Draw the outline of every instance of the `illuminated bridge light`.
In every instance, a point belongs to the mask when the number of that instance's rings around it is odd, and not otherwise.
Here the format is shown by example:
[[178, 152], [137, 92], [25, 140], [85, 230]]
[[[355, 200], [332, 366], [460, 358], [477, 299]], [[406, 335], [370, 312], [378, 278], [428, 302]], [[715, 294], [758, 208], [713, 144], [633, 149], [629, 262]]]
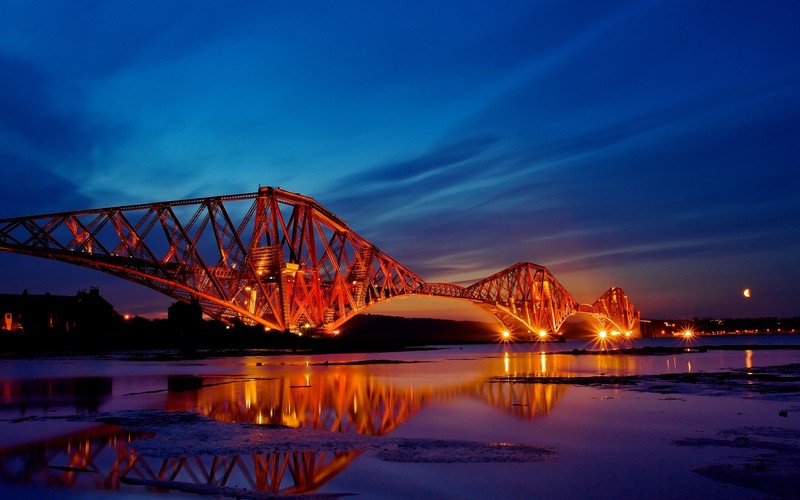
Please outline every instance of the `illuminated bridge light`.
[[607, 337], [607, 332], [604, 330], [602, 330], [598, 332], [598, 337], [601, 339], [606, 339]]

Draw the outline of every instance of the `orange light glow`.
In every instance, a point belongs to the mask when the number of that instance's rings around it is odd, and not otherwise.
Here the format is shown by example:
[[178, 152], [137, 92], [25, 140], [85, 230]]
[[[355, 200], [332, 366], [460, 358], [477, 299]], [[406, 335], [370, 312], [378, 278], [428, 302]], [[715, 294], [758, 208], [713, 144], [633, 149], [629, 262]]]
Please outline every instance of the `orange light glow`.
[[503, 331], [502, 334], [503, 339], [507, 340], [508, 339], [510, 338], [510, 332], [508, 331]]
[[547, 336], [547, 332], [543, 330], [540, 330], [539, 333], [539, 337], [542, 338], [546, 337]]
[[598, 334], [599, 338], [603, 339], [607, 338], [607, 332], [604, 330], [602, 330], [598, 332]]
[[126, 321], [131, 319], [131, 315], [129, 314], [125, 314], [123, 317]]
[[688, 338], [693, 337], [694, 333], [691, 330], [687, 329], [688, 330], [684, 330], [682, 334], [685, 338]]

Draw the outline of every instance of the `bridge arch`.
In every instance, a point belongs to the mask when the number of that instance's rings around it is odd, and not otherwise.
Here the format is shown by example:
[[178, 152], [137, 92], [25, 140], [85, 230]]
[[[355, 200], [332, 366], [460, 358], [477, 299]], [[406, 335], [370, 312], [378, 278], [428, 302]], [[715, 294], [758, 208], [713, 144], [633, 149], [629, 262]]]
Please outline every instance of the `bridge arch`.
[[[428, 283], [351, 229], [345, 222], [311, 198], [276, 188], [264, 187], [252, 193], [85, 210], [6, 219], [0, 219], [0, 251], [49, 258], [97, 270], [150, 287], [180, 301], [198, 300], [205, 314], [225, 322], [240, 321], [280, 330], [311, 330], [330, 333], [358, 313], [385, 299], [401, 295], [428, 295], [464, 299], [480, 305], [508, 326], [516, 322], [531, 331], [557, 332], [562, 322], [580, 306], [546, 268], [532, 263], [519, 263], [467, 287], [445, 283]], [[613, 287], [592, 306], [593, 311], [615, 323], [628, 325], [638, 321], [638, 314], [621, 290]]]

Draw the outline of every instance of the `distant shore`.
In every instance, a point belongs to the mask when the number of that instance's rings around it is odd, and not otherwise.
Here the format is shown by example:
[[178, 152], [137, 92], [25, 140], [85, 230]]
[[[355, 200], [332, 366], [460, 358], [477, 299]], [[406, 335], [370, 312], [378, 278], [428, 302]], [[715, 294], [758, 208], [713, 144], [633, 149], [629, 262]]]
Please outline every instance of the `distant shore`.
[[[156, 341], [148, 342], [144, 339], [134, 342], [112, 339], [53, 338], [31, 335], [5, 336], [0, 344], [0, 359], [45, 358], [71, 356], [101, 356], [120, 355], [132, 360], [173, 361], [227, 357], [336, 354], [347, 353], [398, 352], [433, 350], [446, 346], [459, 345], [503, 344], [496, 340], [471, 340], [403, 338], [319, 338], [283, 333], [274, 333], [269, 335], [250, 338], [238, 336], [204, 342], [200, 339], [189, 342]], [[742, 342], [744, 335], [731, 335], [697, 336], [694, 344], [642, 346], [632, 346], [628, 343], [612, 344], [596, 344], [586, 341], [576, 348], [574, 344], [587, 339], [572, 339], [566, 342], [513, 341], [517, 345], [547, 345], [549, 354], [624, 356], [622, 355], [665, 355], [714, 350], [754, 350], [777, 349], [800, 350], [800, 334], [769, 334], [776, 343]], [[717, 345], [695, 345], [705, 338], [717, 340]], [[656, 343], [668, 339], [648, 339]], [[748, 335], [755, 341], [759, 338], [755, 335]], [[788, 342], [779, 341], [784, 336]]]

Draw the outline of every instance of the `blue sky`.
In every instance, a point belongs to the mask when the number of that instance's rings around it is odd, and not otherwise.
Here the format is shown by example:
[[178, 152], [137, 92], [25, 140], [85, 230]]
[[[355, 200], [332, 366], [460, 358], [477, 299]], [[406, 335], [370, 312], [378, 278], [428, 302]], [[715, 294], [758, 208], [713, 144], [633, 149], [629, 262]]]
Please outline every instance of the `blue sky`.
[[[646, 317], [800, 316], [800, 44], [800, 3], [788, 1], [678, 1], [385, 2], [7, 1], [0, 3], [0, 217], [252, 191], [266, 184], [309, 195], [347, 221], [352, 228], [428, 280], [470, 283], [522, 260], [547, 266], [580, 302], [592, 302], [612, 284], [623, 288]], [[0, 293], [70, 293], [96, 285], [119, 309], [145, 315], [165, 309], [171, 299], [98, 273], [34, 258], [0, 254]]]

